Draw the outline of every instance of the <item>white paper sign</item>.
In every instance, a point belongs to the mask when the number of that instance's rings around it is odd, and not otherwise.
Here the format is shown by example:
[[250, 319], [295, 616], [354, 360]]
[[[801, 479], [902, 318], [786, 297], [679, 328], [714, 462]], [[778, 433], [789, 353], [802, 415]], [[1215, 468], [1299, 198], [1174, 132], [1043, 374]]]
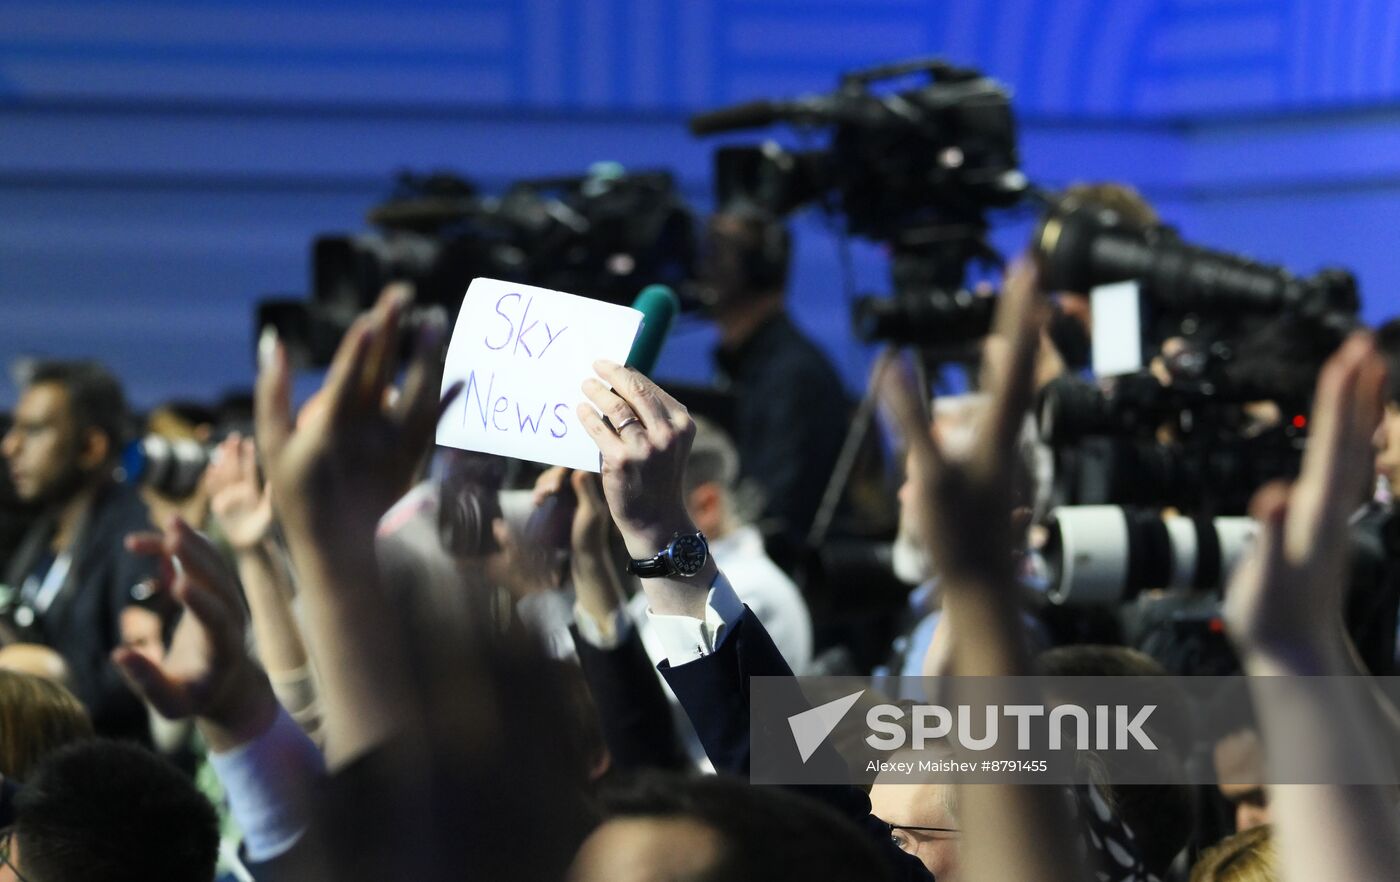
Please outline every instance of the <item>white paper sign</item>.
[[1140, 289], [1138, 281], [1125, 281], [1094, 287], [1090, 293], [1093, 322], [1092, 343], [1092, 366], [1095, 377], [1108, 377], [1136, 372], [1143, 368], [1141, 319], [1140, 314]]
[[642, 314], [635, 309], [541, 288], [477, 277], [467, 291], [448, 347], [442, 390], [460, 380], [465, 386], [438, 426], [437, 444], [597, 472], [600, 452], [577, 418], [576, 407], [585, 400], [580, 387], [585, 379], [595, 375], [591, 364], [599, 358], [624, 363], [639, 329]]

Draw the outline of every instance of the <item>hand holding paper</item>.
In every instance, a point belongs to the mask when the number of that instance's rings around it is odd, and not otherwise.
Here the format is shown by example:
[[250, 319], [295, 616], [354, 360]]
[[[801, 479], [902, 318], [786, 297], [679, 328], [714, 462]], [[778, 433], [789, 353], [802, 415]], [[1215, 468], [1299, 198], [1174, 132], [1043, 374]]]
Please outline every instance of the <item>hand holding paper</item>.
[[623, 363], [637, 334], [642, 316], [637, 310], [556, 291], [478, 277], [472, 282], [462, 305], [446, 357], [443, 385], [463, 382], [462, 392], [438, 425], [438, 444], [597, 472], [600, 466], [598, 449], [580, 424], [575, 410], [582, 380], [593, 375], [592, 364], [600, 358]]

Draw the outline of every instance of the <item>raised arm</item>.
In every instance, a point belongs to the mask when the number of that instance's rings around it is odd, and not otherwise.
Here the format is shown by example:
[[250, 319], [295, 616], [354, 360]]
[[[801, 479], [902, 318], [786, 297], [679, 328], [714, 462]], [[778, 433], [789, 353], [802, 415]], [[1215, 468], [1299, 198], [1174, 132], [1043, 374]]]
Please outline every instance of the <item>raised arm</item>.
[[319, 728], [319, 714], [313, 673], [291, 605], [294, 587], [284, 552], [272, 535], [274, 522], [270, 489], [259, 479], [254, 441], [234, 433], [223, 441], [204, 478], [214, 520], [231, 549], [249, 609], [256, 652], [271, 681], [282, 705], [313, 735]]
[[[1385, 368], [1368, 335], [1353, 336], [1328, 362], [1319, 377], [1309, 442], [1298, 481], [1291, 488], [1276, 483], [1260, 489], [1251, 506], [1262, 528], [1251, 554], [1231, 581], [1225, 604], [1225, 619], [1246, 670], [1252, 683], [1270, 779], [1288, 781], [1305, 762], [1315, 777], [1333, 781], [1393, 780], [1380, 706], [1362, 680], [1352, 688], [1341, 680], [1320, 691], [1305, 680], [1278, 681], [1280, 677], [1346, 676], [1356, 672], [1345, 641], [1342, 616], [1348, 568], [1348, 518], [1371, 476], [1369, 440], [1380, 417]], [[1270, 806], [1277, 835], [1282, 880], [1325, 879], [1373, 880], [1394, 879], [1400, 848], [1393, 789], [1381, 786], [1285, 785], [1270, 787]]]
[[182, 521], [175, 518], [164, 534], [146, 533], [129, 536], [126, 544], [132, 552], [160, 561], [159, 589], [170, 593], [184, 610], [164, 659], [159, 665], [133, 649], [119, 648], [113, 654], [113, 662], [136, 691], [162, 715], [175, 720], [193, 717], [210, 750], [210, 760], [227, 791], [231, 810], [243, 833], [249, 858], [256, 861], [272, 859], [288, 851], [309, 825], [311, 793], [324, 772], [321, 754], [278, 704], [266, 675], [246, 650], [246, 623], [237, 583], [214, 546]]
[[440, 411], [439, 388], [445, 328], [441, 322], [427, 322], [419, 334], [402, 393], [391, 403], [389, 384], [396, 371], [400, 319], [410, 299], [406, 288], [390, 287], [371, 311], [355, 321], [340, 345], [320, 393], [321, 399], [293, 430], [290, 396], [290, 371], [285, 350], [278, 344], [260, 373], [256, 393], [257, 434], [278, 515], [297, 574], [309, 644], [320, 678], [327, 761], [334, 768], [380, 745], [410, 725], [414, 707], [395, 612], [381, 588], [373, 541], [378, 520], [408, 488], [418, 465], [431, 443]]
[[[582, 387], [590, 403], [579, 405], [579, 418], [602, 453], [601, 479], [606, 500], [629, 553], [634, 559], [649, 559], [668, 546], [676, 535], [694, 534], [697, 530], [684, 505], [682, 476], [696, 429], [686, 408], [635, 369], [600, 360], [594, 367], [604, 382], [590, 377]], [[708, 556], [702, 568], [692, 575], [643, 579], [643, 586], [652, 614], [679, 615], [706, 621], [707, 596], [719, 572]]]
[[[939, 569], [946, 621], [947, 663], [958, 676], [1017, 676], [1031, 673], [1028, 651], [1023, 642], [1014, 565], [1013, 516], [1017, 439], [1031, 398], [1033, 369], [1039, 341], [1037, 282], [1032, 268], [1021, 264], [1009, 274], [998, 311], [988, 362], [984, 372], [991, 401], [979, 429], [979, 442], [966, 459], [954, 460], [931, 438], [921, 392], [908, 369], [887, 370], [886, 399], [909, 447], [909, 484], [923, 516], [917, 519]], [[967, 878], [975, 880], [1078, 880], [1086, 877], [1076, 849], [1077, 835], [1066, 815], [1063, 793], [1048, 786], [988, 784], [961, 787], [962, 858]]]
[[552, 478], [561, 483], [566, 480], [577, 502], [571, 526], [570, 568], [578, 612], [596, 624], [605, 639], [611, 640], [619, 636], [614, 629], [622, 623], [617, 618], [625, 613], [627, 595], [625, 561], [619, 560], [614, 542], [615, 529], [598, 476], [586, 472], [557, 469], [546, 473], [543, 482]]
[[[760, 676], [792, 678], [792, 671], [757, 618], [743, 606], [709, 557], [695, 574], [642, 578], [650, 619], [668, 655], [661, 671], [688, 715], [716, 770], [746, 776], [750, 773], [751, 722], [750, 678]], [[682, 492], [684, 468], [695, 429], [686, 409], [639, 372], [608, 362], [597, 362], [594, 369], [613, 389], [596, 380], [585, 381], [584, 391], [591, 403], [580, 405], [580, 418], [602, 452], [601, 481], [607, 503], [632, 559], [651, 559], [677, 536], [695, 535], [695, 528], [685, 509]], [[805, 787], [809, 795], [828, 802], [878, 842], [899, 879], [926, 880], [929, 874], [914, 856], [899, 851], [890, 840], [888, 826], [871, 815], [867, 795], [854, 787]], [[844, 761], [828, 744], [811, 757], [807, 767], [845, 772]], [[811, 708], [801, 690], [789, 679], [790, 688], [769, 700], [787, 702], [791, 714]]]
[[571, 490], [577, 501], [572, 523], [570, 564], [575, 597], [574, 625], [571, 630], [578, 659], [596, 706], [612, 766], [619, 769], [661, 768], [680, 769], [685, 766], [670, 707], [659, 678], [626, 607], [625, 558], [619, 559], [614, 528], [597, 474], [555, 468], [544, 474], [536, 488], [536, 496]]

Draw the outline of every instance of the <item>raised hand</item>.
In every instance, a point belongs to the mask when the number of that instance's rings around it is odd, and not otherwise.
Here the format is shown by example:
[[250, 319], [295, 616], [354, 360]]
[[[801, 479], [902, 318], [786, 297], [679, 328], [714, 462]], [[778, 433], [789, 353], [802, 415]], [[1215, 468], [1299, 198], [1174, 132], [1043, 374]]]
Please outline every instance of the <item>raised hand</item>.
[[577, 501], [571, 528], [571, 546], [575, 554], [584, 550], [607, 551], [614, 526], [599, 476], [588, 472], [574, 471], [568, 477]]
[[285, 352], [278, 344], [264, 363], [256, 388], [257, 439], [304, 603], [306, 634], [320, 680], [327, 762], [332, 769], [380, 746], [413, 723], [407, 657], [395, 623], [395, 609], [381, 589], [374, 544], [376, 525], [389, 506], [408, 490], [416, 470], [429, 449], [440, 413], [461, 388], [457, 384], [438, 402], [445, 321], [426, 321], [418, 336], [402, 393], [394, 397], [389, 385], [396, 371], [400, 322], [411, 297], [404, 286], [390, 286], [371, 311], [356, 319], [339, 347], [317, 400], [305, 408], [294, 430], [290, 402], [290, 373]]
[[[650, 558], [667, 545], [677, 533], [692, 533], [696, 529], [686, 510], [683, 495], [684, 470], [696, 429], [687, 409], [640, 372], [608, 361], [597, 361], [593, 367], [605, 383], [591, 377], [582, 384], [589, 403], [580, 403], [578, 411], [581, 422], [602, 453], [601, 481], [604, 497], [632, 558]], [[712, 560], [692, 578], [644, 579], [644, 585], [652, 612], [705, 618], [706, 596], [717, 571]]]
[[[985, 346], [983, 375], [989, 402], [976, 432], [977, 444], [964, 456], [954, 459], [930, 435], [922, 392], [901, 365], [884, 364], [883, 396], [909, 447], [909, 487], [924, 516], [916, 519], [937, 564], [945, 611], [929, 673], [1009, 677], [1031, 673], [1021, 625], [1013, 550], [1017, 442], [1030, 401], [1041, 320], [1035, 271], [1021, 262], [1006, 277], [992, 337]], [[962, 857], [967, 878], [1062, 880], [1068, 882], [1086, 877], [1074, 845], [1076, 833], [1065, 814], [1063, 797], [1055, 788], [1032, 785], [988, 785], [959, 788], [964, 830]]]
[[374, 308], [354, 321], [335, 355], [316, 405], [305, 409], [300, 425], [293, 429], [290, 395], [290, 372], [285, 351], [278, 343], [260, 374], [256, 391], [257, 436], [279, 514], [317, 532], [345, 525], [370, 529], [394, 501], [406, 491], [421, 460], [429, 447], [441, 412], [461, 388], [457, 385], [439, 402], [442, 350], [446, 328], [440, 317], [422, 324], [401, 395], [393, 396], [389, 385], [396, 372], [400, 324], [412, 295], [406, 286], [389, 286]]
[[1251, 506], [1261, 528], [1254, 547], [1231, 581], [1224, 603], [1224, 619], [1249, 677], [1271, 780], [1285, 781], [1298, 774], [1333, 785], [1271, 787], [1270, 810], [1278, 837], [1280, 876], [1286, 882], [1319, 878], [1392, 879], [1400, 853], [1392, 791], [1387, 786], [1337, 786], [1344, 783], [1393, 781], [1393, 731], [1367, 679], [1341, 676], [1358, 673], [1349, 652], [1342, 614], [1348, 574], [1348, 516], [1364, 498], [1373, 463], [1369, 440], [1381, 416], [1385, 366], [1368, 334], [1353, 336], [1330, 358], [1319, 377], [1309, 440], [1298, 480], [1291, 488], [1278, 483], [1259, 490]]
[[617, 560], [613, 540], [615, 529], [599, 476], [588, 472], [575, 471], [568, 478], [578, 501], [571, 528], [571, 565], [578, 604], [602, 627], [609, 625], [614, 612], [626, 603], [625, 562]]
[[553, 467], [542, 473], [537, 480], [533, 492], [534, 501], [537, 506], [549, 497], [570, 490], [576, 501], [570, 527], [570, 565], [577, 603], [600, 627], [607, 628], [611, 623], [613, 613], [625, 603], [624, 561], [615, 559], [613, 539], [616, 531], [599, 476], [589, 472]]
[[178, 517], [173, 519], [164, 533], [140, 533], [127, 536], [126, 546], [132, 553], [156, 557], [161, 561], [158, 590], [167, 591], [185, 609], [164, 659], [158, 664], [133, 649], [117, 648], [112, 659], [138, 694], [160, 713], [170, 719], [196, 718], [212, 749], [223, 752], [249, 740], [267, 729], [275, 718], [277, 702], [266, 676], [245, 650], [246, 624], [238, 583], [212, 544]]
[[571, 495], [574, 503], [570, 523], [570, 550], [575, 555], [595, 551], [604, 547], [614, 526], [598, 475], [555, 465], [539, 475], [532, 490], [532, 503], [538, 508], [553, 496], [566, 497]]
[[269, 534], [274, 521], [270, 491], [258, 477], [255, 440], [232, 433], [219, 445], [216, 455], [203, 478], [210, 500], [211, 512], [224, 536], [235, 551], [248, 551], [257, 547]]
[[[249, 611], [258, 658], [271, 677], [281, 683], [310, 684], [312, 679], [307, 667], [307, 654], [289, 600], [296, 594], [291, 572], [280, 546], [270, 540], [274, 519], [271, 489], [259, 477], [254, 440], [234, 433], [222, 442], [204, 478], [214, 520], [234, 552], [234, 560]], [[310, 685], [298, 686], [299, 692], [282, 685], [278, 697], [302, 719], [311, 719], [307, 712], [313, 690]]]
[[590, 404], [579, 404], [579, 418], [602, 452], [602, 484], [607, 503], [632, 555], [650, 557], [679, 530], [693, 529], [683, 500], [683, 475], [695, 429], [687, 409], [640, 372], [608, 361], [597, 361], [594, 368], [605, 383], [591, 377], [582, 384]]
[[1038, 349], [1040, 317], [1036, 273], [1028, 263], [1015, 265], [1006, 280], [993, 337], [987, 341], [983, 374], [989, 402], [976, 431], [977, 442], [967, 456], [956, 459], [947, 455], [930, 433], [925, 398], [906, 363], [887, 357], [882, 366], [881, 395], [908, 448], [908, 482], [921, 515], [915, 518], [947, 589], [969, 584], [1013, 586], [1013, 517], [1017, 471], [1021, 466], [1015, 451], [1033, 390], [1032, 374]]
[[1370, 440], [1382, 413], [1386, 366], [1368, 334], [1358, 334], [1349, 339], [1325, 365], [1319, 377], [1309, 439], [1298, 480], [1291, 487], [1281, 482], [1264, 486], [1253, 499], [1250, 512], [1261, 524], [1255, 548], [1231, 579], [1223, 613], [1232, 638], [1245, 654], [1273, 654], [1318, 650], [1334, 651], [1341, 648], [1343, 608], [1348, 577], [1348, 519], [1362, 500], [1373, 473]]

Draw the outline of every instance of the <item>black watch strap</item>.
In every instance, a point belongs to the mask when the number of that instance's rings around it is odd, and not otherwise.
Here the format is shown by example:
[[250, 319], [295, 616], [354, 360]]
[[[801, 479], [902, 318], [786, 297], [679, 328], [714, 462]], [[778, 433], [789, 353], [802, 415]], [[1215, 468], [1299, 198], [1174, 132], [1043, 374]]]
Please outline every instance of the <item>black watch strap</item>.
[[628, 567], [628, 572], [633, 575], [644, 578], [664, 577], [673, 574], [673, 567], [669, 556], [663, 552], [652, 558], [640, 560], [630, 560]]

